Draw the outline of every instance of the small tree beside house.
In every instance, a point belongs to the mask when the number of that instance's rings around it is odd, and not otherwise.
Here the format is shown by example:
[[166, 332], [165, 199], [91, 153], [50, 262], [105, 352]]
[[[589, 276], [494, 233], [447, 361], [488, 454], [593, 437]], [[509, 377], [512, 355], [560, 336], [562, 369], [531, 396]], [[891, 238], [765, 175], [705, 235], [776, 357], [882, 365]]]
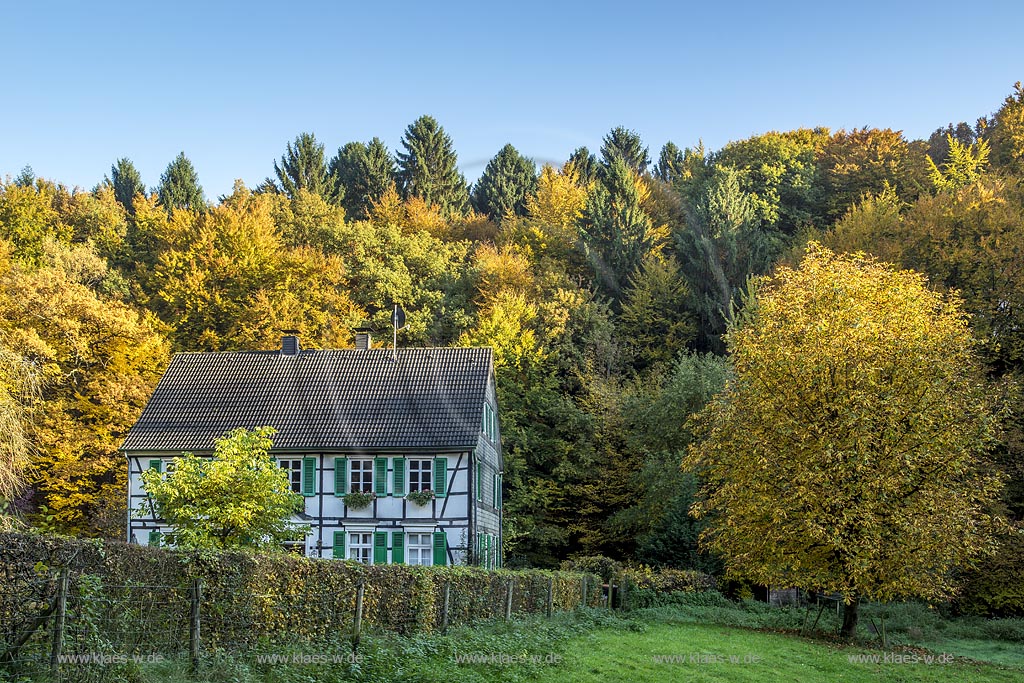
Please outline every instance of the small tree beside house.
[[252, 430], [236, 429], [217, 441], [212, 459], [197, 457], [189, 452], [172, 461], [166, 473], [160, 465], [142, 472], [142, 480], [157, 515], [173, 526], [173, 542], [177, 547], [226, 549], [244, 547], [271, 550], [281, 548], [284, 543], [304, 533], [306, 527], [289, 521], [303, 503], [302, 496], [292, 491], [288, 475], [269, 454], [275, 430], [269, 426]]

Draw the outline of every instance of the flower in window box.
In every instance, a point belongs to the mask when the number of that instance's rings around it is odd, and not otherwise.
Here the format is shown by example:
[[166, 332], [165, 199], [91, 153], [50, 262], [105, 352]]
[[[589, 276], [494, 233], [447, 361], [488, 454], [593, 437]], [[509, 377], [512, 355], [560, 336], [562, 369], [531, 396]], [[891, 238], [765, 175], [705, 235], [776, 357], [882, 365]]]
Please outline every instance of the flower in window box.
[[374, 492], [354, 491], [342, 496], [346, 506], [352, 509], [362, 509], [368, 507], [376, 497]]
[[421, 489], [423, 490], [413, 491], [406, 494], [406, 499], [416, 505], [420, 505], [421, 506], [426, 505], [435, 498], [435, 492], [431, 489]]

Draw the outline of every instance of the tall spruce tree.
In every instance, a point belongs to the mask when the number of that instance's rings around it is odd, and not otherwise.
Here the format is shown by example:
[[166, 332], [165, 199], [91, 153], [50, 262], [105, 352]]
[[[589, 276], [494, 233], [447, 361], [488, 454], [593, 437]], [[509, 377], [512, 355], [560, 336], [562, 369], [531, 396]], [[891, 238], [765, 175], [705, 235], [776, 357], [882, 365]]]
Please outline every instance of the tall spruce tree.
[[586, 146], [575, 149], [569, 156], [567, 163], [572, 165], [575, 170], [580, 183], [583, 187], [587, 185], [596, 178], [597, 161], [595, 155], [591, 154]]
[[203, 209], [207, 206], [202, 188], [199, 184], [197, 174], [190, 160], [181, 152], [167, 167], [160, 179], [160, 183], [157, 188], [158, 203], [169, 212], [173, 209]]
[[581, 233], [588, 258], [604, 290], [616, 298], [620, 296], [630, 276], [638, 270], [646, 257], [661, 248], [664, 236], [654, 229], [652, 222], [642, 205], [649, 192], [642, 179], [621, 157], [612, 157], [601, 182], [596, 184], [588, 199], [581, 222]]
[[479, 180], [475, 186], [472, 199], [474, 208], [496, 220], [510, 214], [521, 216], [525, 215], [527, 198], [537, 190], [537, 174], [535, 162], [521, 155], [511, 144], [506, 144], [488, 164]]
[[422, 198], [429, 206], [436, 206], [444, 215], [463, 214], [468, 204], [468, 190], [465, 179], [457, 167], [457, 156], [453, 148], [452, 140], [433, 117], [424, 115], [408, 126], [401, 141], [403, 151], [397, 151], [398, 170], [397, 175], [399, 188], [404, 198], [415, 197]]
[[667, 183], [674, 183], [677, 179], [683, 175], [685, 167], [685, 155], [683, 151], [676, 146], [673, 142], [669, 141], [663, 146], [659, 155], [659, 159], [654, 168], [654, 176]]
[[14, 179], [14, 183], [16, 186], [26, 188], [31, 187], [35, 184], [36, 176], [31, 165], [25, 165]]
[[113, 189], [115, 198], [125, 209], [130, 215], [134, 215], [134, 198], [136, 194], [146, 195], [146, 188], [142, 181], [141, 176], [134, 164], [127, 158], [119, 158], [111, 168], [110, 184]]
[[351, 142], [339, 149], [337, 154], [330, 162], [329, 173], [335, 177], [347, 216], [361, 220], [368, 217], [371, 204], [379, 200], [395, 180], [394, 162], [388, 149], [380, 139], [375, 137], [369, 143]]
[[329, 200], [339, 201], [335, 180], [329, 172], [325, 158], [323, 144], [318, 143], [313, 133], [302, 133], [295, 139], [294, 144], [288, 143], [280, 164], [275, 161], [274, 166], [278, 189], [292, 199], [299, 190], [305, 190]]
[[615, 128], [604, 138], [601, 150], [602, 166], [606, 169], [610, 168], [613, 160], [617, 158], [623, 160], [627, 166], [640, 176], [645, 174], [650, 162], [648, 148], [644, 146], [638, 133], [620, 126]]

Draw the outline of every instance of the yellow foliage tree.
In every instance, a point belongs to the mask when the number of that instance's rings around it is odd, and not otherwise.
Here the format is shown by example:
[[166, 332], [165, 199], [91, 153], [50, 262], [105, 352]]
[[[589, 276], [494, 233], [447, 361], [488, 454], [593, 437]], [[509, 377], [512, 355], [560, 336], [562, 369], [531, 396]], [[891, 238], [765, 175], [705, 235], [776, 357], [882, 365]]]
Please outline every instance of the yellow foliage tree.
[[106, 276], [106, 264], [85, 244], [70, 248], [52, 241], [45, 243], [39, 268], [15, 265], [0, 278], [0, 344], [39, 367], [43, 399], [33, 406], [33, 434], [35, 454], [29, 484], [36, 490], [36, 502], [47, 504], [61, 530], [75, 533], [121, 535], [125, 512], [126, 462], [116, 450], [143, 407], [167, 360], [168, 346], [155, 319], [119, 301], [104, 298], [94, 289]]
[[581, 185], [577, 171], [572, 163], [567, 163], [560, 172], [549, 164], [544, 164], [538, 181], [537, 192], [527, 199], [527, 211], [530, 218], [545, 226], [566, 230], [574, 227], [581, 216], [587, 199], [588, 187]]
[[711, 519], [703, 541], [725, 557], [727, 574], [765, 584], [842, 593], [848, 603], [843, 628], [848, 637], [855, 632], [860, 599], [941, 598], [951, 591], [951, 570], [971, 563], [988, 549], [994, 521], [985, 511], [996, 498], [1001, 481], [979, 459], [994, 435], [994, 419], [986, 405], [985, 387], [970, 330], [958, 299], [931, 291], [922, 274], [896, 270], [862, 255], [838, 256], [813, 242], [798, 269], [782, 267], [764, 283], [741, 323], [726, 335], [735, 376], [697, 419], [702, 440], [691, 448], [683, 464], [704, 477], [703, 499], [692, 512]]

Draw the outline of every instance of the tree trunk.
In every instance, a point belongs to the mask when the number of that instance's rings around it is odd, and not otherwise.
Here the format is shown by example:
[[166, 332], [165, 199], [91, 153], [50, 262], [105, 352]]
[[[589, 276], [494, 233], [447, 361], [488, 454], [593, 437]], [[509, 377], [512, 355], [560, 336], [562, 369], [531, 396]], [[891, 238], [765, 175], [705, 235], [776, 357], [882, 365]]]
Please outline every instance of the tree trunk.
[[853, 597], [845, 606], [843, 614], [843, 621], [840, 635], [846, 639], [851, 639], [855, 638], [858, 621], [858, 616], [859, 598]]

